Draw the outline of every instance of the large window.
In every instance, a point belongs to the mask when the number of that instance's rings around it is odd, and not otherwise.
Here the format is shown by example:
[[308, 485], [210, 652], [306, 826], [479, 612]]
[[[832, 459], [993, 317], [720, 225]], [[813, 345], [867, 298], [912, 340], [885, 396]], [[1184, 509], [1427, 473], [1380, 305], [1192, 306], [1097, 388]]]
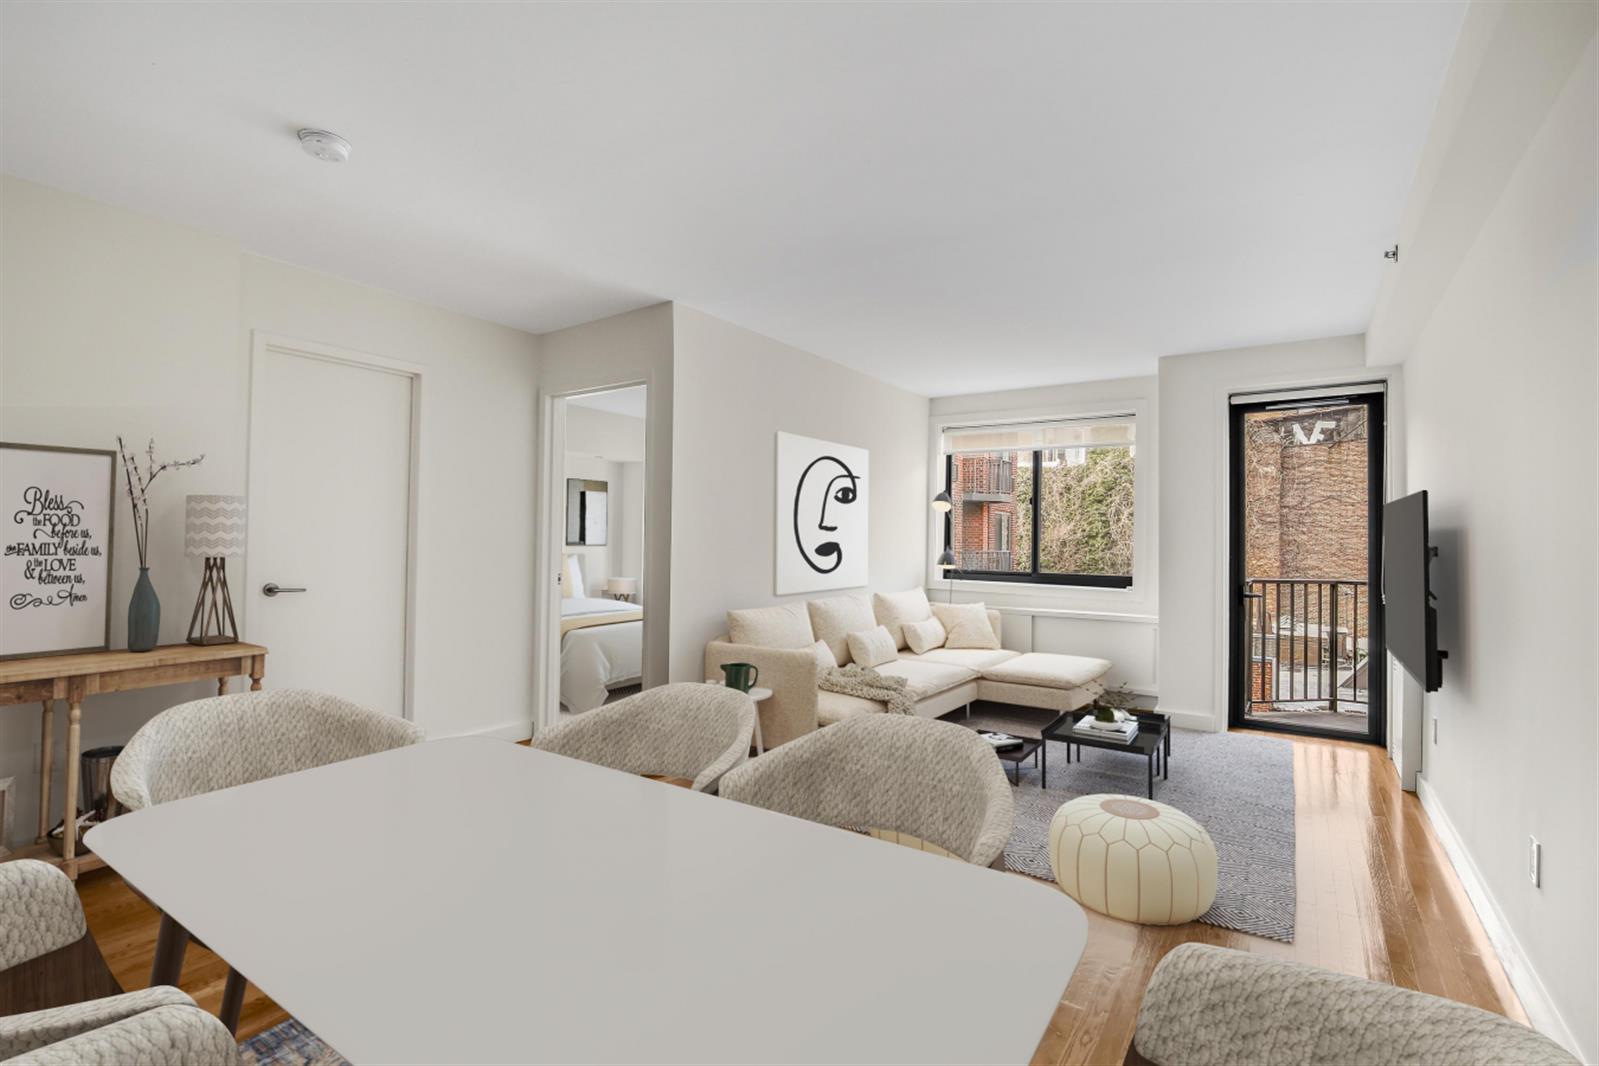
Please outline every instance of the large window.
[[952, 576], [959, 578], [1129, 588], [1133, 581], [1135, 428], [1131, 415], [1125, 417], [952, 428], [944, 432], [946, 487], [953, 504], [945, 526], [945, 546], [953, 551], [957, 564]]

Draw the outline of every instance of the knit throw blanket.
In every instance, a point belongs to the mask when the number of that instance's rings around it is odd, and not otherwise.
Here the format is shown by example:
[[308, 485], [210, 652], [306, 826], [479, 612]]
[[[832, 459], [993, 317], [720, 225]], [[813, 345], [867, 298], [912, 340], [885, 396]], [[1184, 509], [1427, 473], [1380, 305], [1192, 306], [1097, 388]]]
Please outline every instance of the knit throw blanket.
[[851, 663], [822, 674], [818, 679], [818, 686], [824, 690], [886, 704], [888, 713], [915, 714], [915, 701], [906, 691], [907, 683], [905, 678], [881, 674], [876, 670]]

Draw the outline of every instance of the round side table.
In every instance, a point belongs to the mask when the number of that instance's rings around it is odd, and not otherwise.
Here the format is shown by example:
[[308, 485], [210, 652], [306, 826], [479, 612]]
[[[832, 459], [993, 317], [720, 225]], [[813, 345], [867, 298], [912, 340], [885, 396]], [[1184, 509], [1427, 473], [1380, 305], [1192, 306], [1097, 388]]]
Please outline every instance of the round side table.
[[[772, 696], [774, 692], [768, 688], [756, 686], [748, 690], [747, 694], [757, 705], [755, 718], [753, 738], [757, 755], [763, 755], [764, 751], [759, 713], [759, 704]], [[706, 684], [721, 686], [725, 687], [725, 681], [721, 679], [706, 679]]]

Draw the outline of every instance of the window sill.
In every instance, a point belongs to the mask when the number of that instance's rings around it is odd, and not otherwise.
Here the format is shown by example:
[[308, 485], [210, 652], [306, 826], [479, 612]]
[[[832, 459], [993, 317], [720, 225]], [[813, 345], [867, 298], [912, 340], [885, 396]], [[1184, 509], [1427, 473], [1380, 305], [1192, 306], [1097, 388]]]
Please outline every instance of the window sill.
[[927, 581], [926, 594], [931, 602], [944, 602], [955, 593], [955, 603], [981, 598], [987, 606], [1005, 613], [1028, 616], [1067, 618], [1152, 625], [1158, 624], [1158, 614], [1148, 612], [1151, 605], [1143, 594], [1143, 588], [1099, 588], [1013, 582], [955, 581], [952, 589], [948, 579]]
[[1044, 617], [1055, 617], [1152, 625], [1158, 625], [1158, 616], [1151, 615], [1066, 608], [1004, 605], [995, 604], [990, 606], [1004, 614], [1011, 614]]
[[984, 589], [1021, 594], [1049, 595], [1086, 593], [1122, 596], [1142, 595], [1144, 589], [1137, 585], [1124, 586], [1008, 580], [985, 580], [940, 574], [929, 586], [944, 589], [952, 582], [957, 589]]

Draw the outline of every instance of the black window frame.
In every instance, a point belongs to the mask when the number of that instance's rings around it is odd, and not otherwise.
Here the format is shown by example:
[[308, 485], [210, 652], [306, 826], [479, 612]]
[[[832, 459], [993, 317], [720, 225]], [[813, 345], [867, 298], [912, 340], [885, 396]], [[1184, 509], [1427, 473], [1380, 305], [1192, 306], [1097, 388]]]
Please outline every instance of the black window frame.
[[[1004, 571], [987, 571], [967, 572], [957, 568], [944, 571], [945, 578], [972, 581], [995, 581], [1009, 583], [1099, 588], [1130, 589], [1134, 583], [1134, 575], [1113, 575], [1041, 573], [1039, 569], [1039, 540], [1041, 497], [1037, 482], [1043, 468], [1042, 457], [1044, 449], [1036, 448], [1031, 451], [1035, 483], [1031, 495], [1030, 546], [1030, 572]], [[954, 453], [946, 453], [944, 488], [954, 505], [958, 505], [953, 484]], [[953, 550], [953, 516], [954, 506], [944, 516], [944, 550]]]

